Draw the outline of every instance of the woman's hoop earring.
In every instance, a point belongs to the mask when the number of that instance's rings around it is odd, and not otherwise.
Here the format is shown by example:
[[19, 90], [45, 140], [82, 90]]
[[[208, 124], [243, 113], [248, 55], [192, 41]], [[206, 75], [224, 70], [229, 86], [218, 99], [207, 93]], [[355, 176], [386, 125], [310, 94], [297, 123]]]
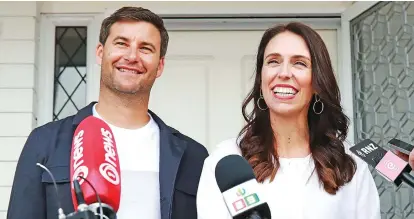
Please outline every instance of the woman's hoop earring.
[[260, 96], [256, 103], [258, 108], [263, 111], [268, 109], [267, 105], [266, 104], [266, 108], [262, 108], [260, 105], [260, 100], [263, 100], [264, 103], [264, 98], [263, 97], [261, 89], [260, 91]]
[[[313, 109], [314, 113], [319, 115], [320, 114], [323, 112], [324, 108], [324, 104], [321, 100], [320, 96], [316, 94], [315, 95], [315, 101], [313, 105]], [[318, 112], [316, 111], [315, 107], [317, 103], [320, 103], [321, 104], [320, 108], [321, 106], [321, 110]]]

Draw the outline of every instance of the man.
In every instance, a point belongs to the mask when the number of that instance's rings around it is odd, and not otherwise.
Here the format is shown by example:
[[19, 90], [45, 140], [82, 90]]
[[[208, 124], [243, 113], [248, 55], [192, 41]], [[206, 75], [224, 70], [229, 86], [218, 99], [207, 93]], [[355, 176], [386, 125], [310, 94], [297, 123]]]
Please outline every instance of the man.
[[[120, 9], [103, 21], [100, 32], [99, 43], [96, 49], [97, 62], [101, 67], [101, 79], [99, 101], [91, 103], [74, 115], [58, 121], [49, 123], [32, 131], [22, 151], [17, 166], [7, 214], [7, 219], [58, 219], [58, 203], [60, 202], [65, 213], [74, 212], [70, 190], [70, 155], [73, 133], [79, 123], [85, 118], [91, 115], [101, 118], [109, 124], [115, 136], [117, 143], [119, 159], [121, 164], [122, 192], [118, 218], [123, 219], [135, 218], [156, 219], [196, 219], [196, 193], [204, 160], [208, 155], [207, 150], [200, 144], [168, 126], [155, 114], [148, 110], [150, 91], [156, 79], [162, 75], [168, 43], [168, 35], [161, 18], [145, 8], [125, 7]], [[59, 193], [59, 200], [57, 200], [52, 180], [46, 172], [36, 166], [37, 161], [51, 170], [57, 182]]]

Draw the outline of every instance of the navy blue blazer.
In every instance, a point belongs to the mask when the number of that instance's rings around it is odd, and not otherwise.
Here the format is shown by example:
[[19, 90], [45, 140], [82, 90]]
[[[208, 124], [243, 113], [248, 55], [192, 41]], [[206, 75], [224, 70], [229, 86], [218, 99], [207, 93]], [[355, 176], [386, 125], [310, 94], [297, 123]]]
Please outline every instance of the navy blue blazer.
[[[66, 214], [74, 211], [70, 189], [70, 157], [73, 134], [78, 124], [86, 117], [91, 115], [94, 102], [80, 110], [77, 114], [58, 121], [51, 122], [35, 129], [30, 133], [19, 158], [15, 174], [7, 215], [7, 219], [58, 219], [58, 203], [56, 194], [50, 175], [35, 164], [38, 162], [44, 165], [52, 172], [58, 185], [59, 195], [59, 200]], [[160, 168], [159, 172], [161, 219], [197, 219], [196, 196], [203, 163], [208, 154], [207, 150], [199, 143], [168, 126], [153, 112], [149, 111], [153, 118], [160, 128]]]

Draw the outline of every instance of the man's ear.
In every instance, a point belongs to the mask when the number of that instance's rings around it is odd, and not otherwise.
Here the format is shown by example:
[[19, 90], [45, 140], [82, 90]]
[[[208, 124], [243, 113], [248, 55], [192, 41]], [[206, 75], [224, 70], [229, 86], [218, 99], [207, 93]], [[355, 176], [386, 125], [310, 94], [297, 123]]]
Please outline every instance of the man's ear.
[[98, 65], [101, 65], [102, 63], [102, 59], [104, 50], [104, 46], [100, 43], [99, 42], [96, 48], [96, 61]]
[[165, 61], [165, 57], [162, 57], [160, 60], [158, 67], [157, 72], [156, 78], [160, 77], [162, 74], [164, 69]]

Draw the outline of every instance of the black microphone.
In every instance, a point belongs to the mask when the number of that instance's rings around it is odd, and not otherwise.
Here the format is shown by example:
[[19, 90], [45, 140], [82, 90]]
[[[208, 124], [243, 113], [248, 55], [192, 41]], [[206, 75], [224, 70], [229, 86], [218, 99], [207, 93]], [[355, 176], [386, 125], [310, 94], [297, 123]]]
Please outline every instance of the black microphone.
[[388, 142], [391, 146], [393, 148], [399, 151], [405, 153], [403, 154], [409, 155], [414, 149], [414, 145], [409, 144], [409, 143], [403, 141], [395, 138], [393, 138]]
[[410, 187], [414, 188], [414, 177], [409, 174], [411, 168], [408, 163], [390, 151], [387, 151], [379, 146], [370, 139], [366, 139], [361, 142], [357, 144], [350, 148], [351, 152], [355, 154], [363, 160], [370, 166], [375, 168], [377, 172], [381, 175], [387, 180], [394, 183], [398, 187], [404, 182], [408, 184]]
[[[99, 216], [96, 215], [95, 212], [91, 211], [89, 206], [85, 203], [84, 197], [78, 180], [76, 178], [73, 182], [76, 198], [79, 204], [76, 211], [67, 215], [66, 216], [64, 212], [60, 202], [58, 190], [55, 179], [53, 175], [48, 168], [43, 165], [39, 163], [35, 164], [40, 167], [46, 171], [50, 176], [52, 180], [54, 185], [57, 198], [58, 206], [58, 219], [103, 219], [106, 217], [102, 214], [99, 214]], [[91, 184], [89, 185], [95, 190]], [[100, 201], [99, 196], [98, 196], [98, 201], [99, 199]], [[87, 183], [89, 183], [88, 180]], [[95, 194], [98, 195], [97, 193]]]
[[260, 190], [258, 182], [256, 180], [254, 172], [248, 162], [242, 157], [238, 155], [228, 155], [219, 161], [215, 169], [215, 175], [218, 186], [222, 194], [230, 214], [235, 219], [271, 219], [271, 213], [268, 204], [264, 201], [259, 192]]
[[73, 183], [76, 199], [78, 204], [77, 211], [67, 215], [66, 218], [67, 219], [96, 219], [99, 217], [96, 217], [94, 212], [90, 210], [88, 205], [85, 202], [85, 201], [81, 187], [78, 180], [76, 178], [74, 181], [73, 179]]

